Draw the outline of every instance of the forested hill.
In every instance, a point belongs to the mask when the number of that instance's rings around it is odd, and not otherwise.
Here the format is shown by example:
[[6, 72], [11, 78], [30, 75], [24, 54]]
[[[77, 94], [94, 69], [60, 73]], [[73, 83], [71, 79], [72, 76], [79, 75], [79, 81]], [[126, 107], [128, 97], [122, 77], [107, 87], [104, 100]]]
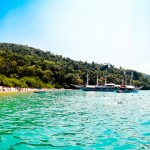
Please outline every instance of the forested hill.
[[[87, 71], [89, 74], [89, 84], [96, 84], [96, 74], [99, 73], [99, 84], [104, 84], [104, 77], [106, 68], [108, 68], [108, 82], [110, 83], [112, 82], [118, 84], [122, 83], [123, 72], [124, 68], [116, 68], [112, 65], [100, 64], [94, 62], [90, 63], [81, 61], [76, 61], [69, 58], [65, 58], [60, 55], [55, 55], [48, 51], [43, 51], [39, 49], [33, 48], [26, 45], [21, 45], [10, 43], [0, 43], [0, 85], [12, 87], [38, 87], [36, 88], [44, 87], [53, 88], [51, 87], [60, 88], [72, 88], [70, 84], [75, 84], [82, 85], [86, 83], [86, 77]], [[144, 86], [144, 89], [150, 89], [150, 78], [144, 74], [133, 70], [134, 78], [134, 85], [139, 86]], [[127, 79], [128, 84], [129, 82], [131, 73], [131, 69], [126, 71]]]

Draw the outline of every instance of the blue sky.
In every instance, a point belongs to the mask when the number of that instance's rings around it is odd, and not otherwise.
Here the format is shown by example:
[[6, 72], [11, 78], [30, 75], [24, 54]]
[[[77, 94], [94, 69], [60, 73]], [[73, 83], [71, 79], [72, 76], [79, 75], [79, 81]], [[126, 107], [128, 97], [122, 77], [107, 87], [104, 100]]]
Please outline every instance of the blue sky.
[[150, 74], [150, 33], [150, 0], [0, 0], [0, 42], [11, 42], [20, 44], [24, 44], [45, 50], [49, 50], [56, 54], [60, 54], [65, 57], [69, 57], [75, 60], [81, 60], [90, 62], [94, 61], [100, 63], [111, 63], [117, 67], [121, 66], [125, 68], [132, 69]]

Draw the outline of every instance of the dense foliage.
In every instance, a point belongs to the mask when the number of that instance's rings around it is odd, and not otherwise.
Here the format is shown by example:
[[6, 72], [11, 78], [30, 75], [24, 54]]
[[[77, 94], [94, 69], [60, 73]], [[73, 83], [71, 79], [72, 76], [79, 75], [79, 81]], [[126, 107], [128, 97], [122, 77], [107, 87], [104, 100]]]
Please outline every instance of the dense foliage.
[[[112, 82], [117, 84], [121, 84], [122, 82], [123, 71], [124, 69], [120, 67], [119, 69], [111, 65], [99, 64], [94, 62], [90, 63], [81, 61], [76, 61], [69, 58], [65, 58], [60, 55], [55, 55], [48, 51], [43, 51], [39, 49], [33, 48], [26, 45], [21, 45], [10, 43], [0, 43], [0, 85], [11, 87], [46, 87], [50, 88], [54, 87], [59, 88], [72, 88], [71, 85], [72, 84], [82, 85], [86, 83], [86, 75], [88, 71], [89, 77], [89, 84], [96, 84], [96, 74], [99, 73], [99, 84], [104, 84], [104, 79], [106, 67], [107, 65], [108, 73], [108, 83]], [[134, 76], [134, 85], [139, 86], [144, 86], [144, 89], [150, 89], [150, 79], [148, 75], [143, 74], [133, 70]], [[127, 70], [127, 82], [129, 83], [130, 78], [131, 70]]]

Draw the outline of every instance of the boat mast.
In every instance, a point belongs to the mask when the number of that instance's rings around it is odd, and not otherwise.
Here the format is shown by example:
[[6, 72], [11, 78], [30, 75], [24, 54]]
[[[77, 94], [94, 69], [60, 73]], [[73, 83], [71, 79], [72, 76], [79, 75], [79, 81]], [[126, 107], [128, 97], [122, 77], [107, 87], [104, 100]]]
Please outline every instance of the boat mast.
[[89, 82], [88, 76], [88, 72], [87, 75], [87, 80], [86, 85], [89, 85], [89, 83], [88, 80]]
[[123, 84], [121, 85], [127, 85], [126, 77], [126, 73], [124, 69], [123, 76]]
[[122, 85], [124, 85], [124, 75], [122, 78]]
[[130, 85], [133, 85], [133, 71], [131, 72]]
[[107, 69], [106, 67], [106, 71], [105, 80], [105, 86], [107, 83]]
[[98, 72], [97, 75], [97, 80], [96, 84], [98, 87]]

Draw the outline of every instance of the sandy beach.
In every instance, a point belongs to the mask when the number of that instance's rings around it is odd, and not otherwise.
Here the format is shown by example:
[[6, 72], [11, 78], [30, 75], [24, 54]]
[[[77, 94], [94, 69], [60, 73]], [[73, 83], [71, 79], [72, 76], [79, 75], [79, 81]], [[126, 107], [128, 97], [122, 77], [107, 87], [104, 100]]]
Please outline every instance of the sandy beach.
[[[12, 87], [0, 86], [0, 95], [7, 95], [19, 93], [35, 93], [33, 92], [39, 90], [36, 88], [16, 88]], [[58, 90], [65, 90], [63, 88], [61, 89], [52, 88], [52, 89], [43, 88], [41, 89], [45, 91]]]
[[5, 95], [13, 93], [22, 93], [31, 92], [31, 93], [35, 91], [36, 90], [38, 89], [36, 88], [18, 88], [10, 87], [0, 86], [0, 95]]

